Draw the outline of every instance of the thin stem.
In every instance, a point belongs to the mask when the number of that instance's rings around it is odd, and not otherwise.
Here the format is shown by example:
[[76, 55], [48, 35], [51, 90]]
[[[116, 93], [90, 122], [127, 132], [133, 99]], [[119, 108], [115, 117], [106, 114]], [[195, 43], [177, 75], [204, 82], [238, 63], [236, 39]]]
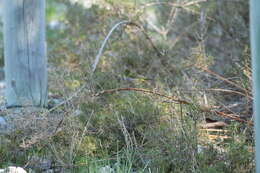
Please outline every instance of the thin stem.
[[107, 35], [102, 44], [96, 57], [95, 60], [94, 64], [92, 66], [92, 72], [93, 74], [96, 69], [98, 63], [100, 59], [101, 54], [102, 55], [104, 47], [105, 49], [105, 45], [106, 45], [108, 40], [112, 34], [115, 29], [122, 24], [126, 24], [130, 22], [128, 21], [123, 21], [119, 22], [115, 25], [114, 25]]

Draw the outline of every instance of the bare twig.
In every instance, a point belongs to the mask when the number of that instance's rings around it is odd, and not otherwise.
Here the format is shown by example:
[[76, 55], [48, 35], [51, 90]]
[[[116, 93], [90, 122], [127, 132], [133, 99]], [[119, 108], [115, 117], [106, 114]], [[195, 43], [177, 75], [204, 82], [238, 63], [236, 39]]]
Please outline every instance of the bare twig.
[[218, 129], [198, 129], [201, 131], [211, 132], [215, 132], [228, 133], [229, 131], [228, 130]]
[[153, 49], [154, 49], [157, 54], [157, 56], [158, 56], [160, 57], [164, 55], [155, 45], [152, 40], [148, 34], [142, 26], [137, 24], [138, 23], [130, 22], [126, 25], [134, 26], [141, 30], [142, 34], [143, 33], [145, 37], [151, 45]]
[[[172, 7], [167, 23], [166, 26], [167, 26], [167, 30], [169, 30], [171, 24], [172, 25], [174, 23], [175, 23], [179, 10], [179, 9], [173, 6]], [[180, 1], [179, 3], [180, 0], [178, 0], [177, 2], [179, 5]]]
[[178, 91], [185, 91], [183, 92], [188, 91], [188, 92], [197, 91], [213, 91], [218, 92], [231, 93], [239, 95], [250, 98], [252, 101], [253, 97], [246, 94], [242, 92], [237, 91], [229, 89], [215, 88], [206, 88], [204, 89], [175, 89]]
[[87, 86], [86, 82], [85, 84], [84, 84], [75, 92], [70, 96], [63, 101], [59, 103], [47, 111], [42, 114], [45, 115], [55, 110], [59, 107], [67, 103], [73, 99], [73, 98], [78, 96], [80, 92], [82, 92]]
[[231, 81], [228, 79], [212, 71], [205, 67], [200, 67], [200, 69], [212, 75], [225, 82], [233, 86], [234, 86], [239, 89], [243, 91], [244, 91], [245, 94], [251, 97], [251, 93], [250, 95], [249, 93], [246, 89], [241, 87], [236, 83], [232, 81]]
[[[188, 7], [192, 6], [197, 5], [201, 3], [207, 2], [209, 0], [196, 0], [198, 1], [193, 1], [182, 4], [167, 2], [153, 2], [142, 5], [141, 5], [139, 9], [142, 10], [149, 7], [160, 5], [166, 5], [181, 9], [185, 10], [191, 13], [199, 15], [199, 13], [194, 10]], [[206, 18], [212, 21], [216, 21], [213, 18], [209, 17]]]
[[195, 0], [197, 1], [193, 1], [185, 3], [183, 6], [187, 7], [188, 6], [196, 5], [203, 2], [207, 2], [209, 0]]
[[102, 44], [96, 57], [93, 65], [92, 66], [92, 74], [96, 69], [96, 67], [99, 61], [100, 57], [102, 54], [104, 48], [108, 40], [115, 29], [119, 26], [123, 24], [126, 24], [130, 22], [128, 21], [122, 21], [120, 22], [119, 22], [115, 25], [114, 25], [107, 35]]

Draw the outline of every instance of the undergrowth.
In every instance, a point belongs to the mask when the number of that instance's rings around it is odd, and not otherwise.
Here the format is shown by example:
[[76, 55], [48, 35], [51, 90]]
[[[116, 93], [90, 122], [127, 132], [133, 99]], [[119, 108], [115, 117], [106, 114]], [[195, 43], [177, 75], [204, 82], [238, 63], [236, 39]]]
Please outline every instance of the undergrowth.
[[[80, 3], [71, 3], [67, 0], [55, 0], [47, 4], [53, 14], [60, 14], [54, 6], [63, 5], [62, 17], [56, 16], [55, 20], [60, 21], [60, 27], [55, 28], [47, 27], [47, 33], [49, 68], [49, 91], [50, 109], [41, 114], [47, 119], [54, 117], [51, 125], [55, 128], [49, 134], [43, 130], [48, 127], [48, 120], [44, 120], [38, 128], [31, 130], [29, 125], [19, 129], [11, 134], [0, 137], [0, 167], [15, 165], [24, 167], [32, 172], [43, 172], [50, 169], [55, 172], [124, 173], [175, 173], [180, 172], [209, 173], [220, 172], [231, 173], [235, 172], [244, 173], [254, 172], [254, 142], [251, 121], [252, 105], [250, 55], [248, 48], [248, 11], [244, 7], [248, 6], [247, 1], [230, 2], [224, 1], [199, 1], [194, 3], [175, 1], [180, 7], [171, 6], [171, 0], [163, 3], [136, 2], [136, 5], [130, 1], [104, 1], [102, 5], [94, 5], [86, 10]], [[96, 70], [92, 73], [92, 65], [100, 47], [111, 28], [119, 21], [129, 20], [140, 27], [125, 25], [118, 27], [111, 36], [102, 54]], [[227, 124], [219, 129], [206, 129], [202, 127], [210, 120]], [[230, 13], [236, 14], [231, 17]]]

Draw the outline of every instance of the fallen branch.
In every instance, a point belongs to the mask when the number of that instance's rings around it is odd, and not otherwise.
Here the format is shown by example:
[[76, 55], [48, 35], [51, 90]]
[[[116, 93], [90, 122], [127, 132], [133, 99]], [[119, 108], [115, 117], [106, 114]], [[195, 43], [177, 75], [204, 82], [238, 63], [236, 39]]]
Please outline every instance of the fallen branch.
[[204, 129], [214, 129], [215, 130], [216, 129], [220, 129], [225, 127], [228, 125], [224, 122], [222, 121], [218, 121], [216, 122], [201, 124], [202, 129], [203, 128]]

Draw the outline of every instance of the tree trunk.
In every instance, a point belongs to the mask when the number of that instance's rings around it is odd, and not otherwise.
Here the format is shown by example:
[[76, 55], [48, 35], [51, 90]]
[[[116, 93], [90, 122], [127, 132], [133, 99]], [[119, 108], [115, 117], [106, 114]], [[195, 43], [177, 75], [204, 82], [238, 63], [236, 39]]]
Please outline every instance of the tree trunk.
[[45, 0], [4, 0], [4, 45], [6, 88], [6, 98], [8, 107], [19, 106], [40, 106], [42, 107], [47, 105], [47, 62], [45, 46]]
[[260, 171], [260, 1], [258, 0], [251, 0], [250, 3], [250, 21], [251, 41], [251, 51], [252, 57], [253, 77], [253, 85], [254, 103], [254, 107], [255, 137], [255, 149], [256, 163], [255, 161], [256, 168], [256, 172], [259, 173]]

